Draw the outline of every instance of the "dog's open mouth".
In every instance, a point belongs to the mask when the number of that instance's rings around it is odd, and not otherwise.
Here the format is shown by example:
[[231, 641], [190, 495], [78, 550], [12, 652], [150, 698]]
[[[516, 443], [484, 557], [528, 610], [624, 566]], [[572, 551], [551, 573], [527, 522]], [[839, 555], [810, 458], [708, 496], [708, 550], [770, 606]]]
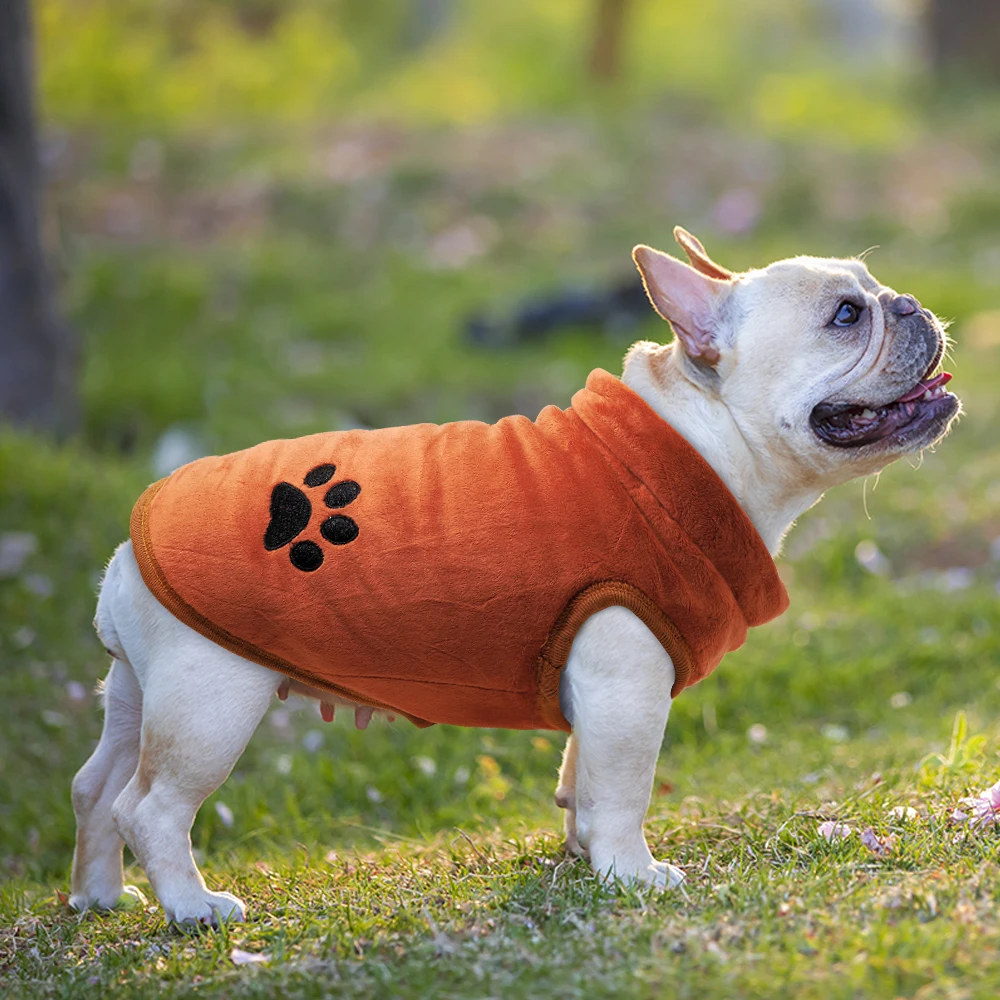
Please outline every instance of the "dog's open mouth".
[[943, 388], [953, 377], [948, 371], [931, 374], [939, 361], [938, 356], [923, 378], [896, 400], [876, 406], [870, 406], [823, 402], [814, 407], [810, 420], [814, 432], [826, 443], [841, 447], [858, 447], [891, 438], [910, 438], [942, 419], [947, 420], [957, 411], [958, 398]]

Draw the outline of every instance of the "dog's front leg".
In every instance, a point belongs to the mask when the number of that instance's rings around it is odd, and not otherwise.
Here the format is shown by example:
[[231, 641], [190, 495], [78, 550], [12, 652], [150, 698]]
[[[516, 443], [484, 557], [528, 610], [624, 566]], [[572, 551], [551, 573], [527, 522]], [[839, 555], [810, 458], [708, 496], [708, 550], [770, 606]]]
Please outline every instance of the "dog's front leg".
[[576, 825], [576, 768], [578, 753], [578, 743], [571, 732], [567, 740], [559, 774], [559, 782], [555, 795], [555, 801], [558, 807], [565, 810], [564, 828], [567, 850], [573, 854], [582, 855], [586, 854], [578, 841]]
[[590, 617], [576, 636], [562, 679], [560, 695], [564, 711], [573, 728], [556, 799], [567, 808], [567, 832], [575, 831], [579, 849], [587, 854], [599, 874], [665, 887], [678, 884], [684, 876], [679, 869], [653, 859], [643, 836], [643, 821], [649, 804], [657, 758], [670, 708], [674, 671], [671, 659], [649, 629], [629, 610], [615, 606]]

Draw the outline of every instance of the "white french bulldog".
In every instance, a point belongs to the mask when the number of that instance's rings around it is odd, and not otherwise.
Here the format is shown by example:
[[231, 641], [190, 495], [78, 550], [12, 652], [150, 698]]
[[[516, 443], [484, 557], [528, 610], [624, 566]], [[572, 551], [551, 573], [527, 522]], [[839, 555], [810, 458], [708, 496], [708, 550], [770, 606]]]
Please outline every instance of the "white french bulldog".
[[[680, 228], [674, 231], [691, 264], [641, 245], [633, 255], [655, 309], [675, 330], [671, 344], [636, 343], [627, 354], [621, 379], [698, 451], [731, 491], [773, 555], [791, 524], [831, 486], [877, 471], [901, 456], [931, 446], [946, 433], [961, 405], [943, 386], [951, 376], [936, 372], [946, 344], [941, 324], [912, 297], [878, 284], [861, 261], [799, 257], [735, 275], [712, 261], [696, 239]], [[171, 921], [210, 924], [246, 916], [244, 903], [231, 894], [208, 890], [191, 854], [190, 831], [200, 804], [228, 777], [275, 694], [287, 695], [289, 678], [220, 647], [176, 619], [152, 596], [141, 577], [130, 542], [123, 544], [110, 562], [99, 597], [95, 627], [113, 659], [104, 687], [105, 722], [100, 744], [73, 781], [73, 800], [78, 826], [70, 902], [74, 908], [111, 907], [139, 891], [123, 884], [123, 841], [130, 846]], [[671, 704], [675, 664], [651, 631], [631, 610], [613, 606], [589, 616], [576, 635], [560, 681], [560, 702], [572, 723], [555, 800], [565, 810], [568, 847], [587, 856], [598, 874], [662, 886], [676, 885], [682, 872], [652, 857], [642, 833], [656, 762]], [[333, 717], [330, 695], [292, 681], [291, 688], [324, 702], [324, 717]], [[366, 726], [372, 708], [358, 705], [355, 724]]]

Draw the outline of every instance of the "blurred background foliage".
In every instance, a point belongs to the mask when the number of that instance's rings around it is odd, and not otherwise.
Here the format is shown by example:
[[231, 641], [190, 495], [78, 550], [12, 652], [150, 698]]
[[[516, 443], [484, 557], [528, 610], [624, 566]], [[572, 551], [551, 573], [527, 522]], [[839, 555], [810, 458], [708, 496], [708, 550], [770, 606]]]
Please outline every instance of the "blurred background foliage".
[[[461, 328], [477, 310], [502, 316], [529, 294], [623, 280], [633, 242], [667, 243], [673, 223], [687, 224], [732, 266], [748, 266], [788, 252], [855, 253], [879, 243], [876, 265], [905, 277], [925, 271], [948, 316], [979, 301], [1000, 264], [1000, 187], [995, 180], [1000, 101], [974, 74], [932, 75], [924, 4], [902, 0], [637, 0], [476, 3], [466, 0], [119, 0], [38, 0], [36, 8], [50, 250], [66, 274], [66, 303], [85, 341], [82, 384], [84, 432], [89, 443], [114, 450], [148, 449], [173, 423], [198, 421], [203, 446], [235, 447], [268, 435], [347, 423], [529, 412], [544, 395], [564, 403], [592, 360], [614, 367], [632, 327], [598, 339], [564, 338], [541, 367], [532, 351], [485, 358], [462, 343]], [[433, 405], [424, 400], [433, 381], [442, 383]], [[962, 269], [961, 289], [944, 272]]]
[[[108, 123], [189, 130], [247, 125], [325, 121], [345, 113], [371, 114], [401, 123], [471, 125], [513, 115], [577, 111], [607, 98], [586, 78], [584, 57], [597, 26], [593, 1], [557, 0], [541, 5], [522, 0], [493, 4], [446, 0], [202, 0], [41, 0], [38, 5], [43, 64], [42, 92], [45, 110], [52, 120], [77, 125]], [[863, 6], [808, 0], [707, 0], [701, 3], [642, 0], [629, 5], [619, 61], [624, 68], [615, 97], [631, 105], [671, 99], [693, 101], [701, 114], [771, 135], [813, 136], [837, 129], [836, 146], [892, 147], [905, 137], [908, 123], [900, 86], [918, 69], [906, 59], [915, 14], [901, 7], [868, 15], [880, 38], [867, 40], [851, 17]]]

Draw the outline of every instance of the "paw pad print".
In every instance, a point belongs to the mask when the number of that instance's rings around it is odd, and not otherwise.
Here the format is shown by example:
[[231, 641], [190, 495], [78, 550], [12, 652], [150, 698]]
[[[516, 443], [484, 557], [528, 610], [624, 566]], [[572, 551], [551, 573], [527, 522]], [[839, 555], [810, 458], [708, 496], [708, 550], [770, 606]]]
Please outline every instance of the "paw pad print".
[[[270, 520], [264, 536], [264, 546], [267, 551], [275, 551], [292, 542], [308, 525], [312, 515], [312, 503], [304, 491], [288, 482], [281, 482], [272, 489], [270, 504]], [[346, 545], [358, 538], [359, 528], [353, 519], [343, 514], [335, 514], [325, 519], [320, 526], [320, 535], [332, 545]], [[303, 572], [313, 572], [321, 566], [324, 560], [323, 549], [313, 540], [302, 540], [290, 546], [289, 557], [292, 565]], [[342, 480], [329, 486], [322, 500], [329, 509], [342, 509], [354, 501], [361, 492], [360, 484], [352, 480]], [[328, 484], [337, 472], [334, 464], [322, 464], [309, 471], [302, 482], [306, 487], [317, 488]]]

